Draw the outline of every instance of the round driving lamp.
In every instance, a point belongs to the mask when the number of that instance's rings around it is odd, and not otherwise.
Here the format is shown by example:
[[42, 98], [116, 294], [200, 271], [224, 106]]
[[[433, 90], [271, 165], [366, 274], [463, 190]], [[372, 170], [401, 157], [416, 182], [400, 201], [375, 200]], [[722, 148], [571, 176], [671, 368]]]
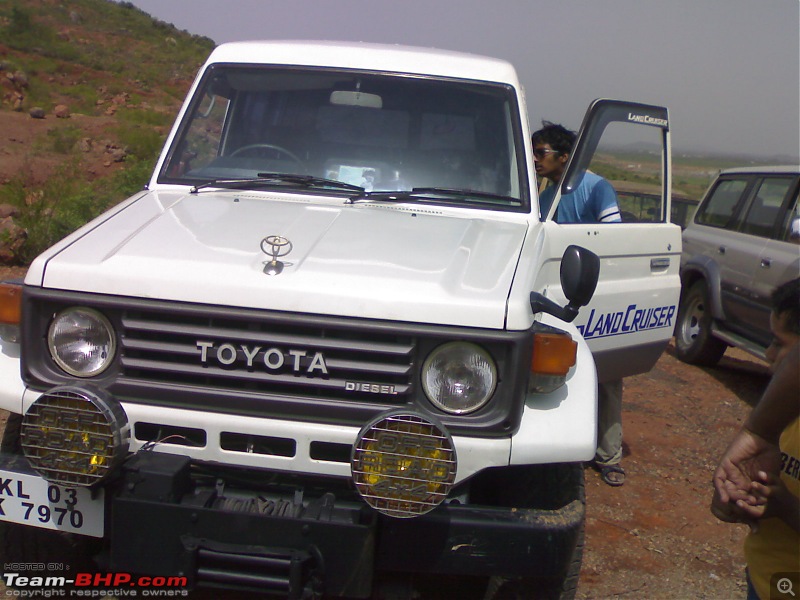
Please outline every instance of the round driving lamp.
[[422, 387], [429, 400], [439, 409], [450, 414], [466, 414], [476, 411], [485, 405], [491, 397], [495, 389], [497, 380], [497, 372], [495, 364], [488, 352], [475, 344], [464, 342], [451, 342], [442, 345], [435, 349], [424, 362], [422, 370]]
[[23, 452], [34, 470], [46, 480], [62, 485], [88, 487], [98, 483], [110, 475], [126, 456], [129, 448], [130, 428], [125, 412], [120, 405], [106, 394], [70, 386], [63, 386], [51, 390], [41, 396], [31, 405], [22, 419], [20, 437]]
[[351, 458], [351, 471], [357, 490], [368, 504], [380, 512], [392, 517], [407, 518], [419, 516], [436, 508], [448, 495], [456, 478], [457, 464], [456, 453], [452, 438], [442, 425], [429, 417], [407, 412], [390, 412], [378, 416], [362, 428], [354, 445]]
[[113, 360], [116, 349], [116, 340], [113, 328], [106, 317], [94, 309], [83, 307], [73, 307], [64, 310], [55, 317], [48, 330], [48, 348], [55, 363], [64, 371], [70, 375], [83, 378], [95, 376], [106, 370]]

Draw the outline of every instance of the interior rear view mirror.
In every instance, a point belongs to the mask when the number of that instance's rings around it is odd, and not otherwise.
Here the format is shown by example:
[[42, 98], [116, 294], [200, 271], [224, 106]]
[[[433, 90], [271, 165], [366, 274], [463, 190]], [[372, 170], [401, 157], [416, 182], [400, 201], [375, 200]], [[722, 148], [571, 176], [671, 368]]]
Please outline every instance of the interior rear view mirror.
[[351, 106], [380, 109], [382, 106], [382, 97], [378, 95], [356, 91], [350, 91], [340, 90], [332, 92], [330, 99], [330, 103], [334, 105]]

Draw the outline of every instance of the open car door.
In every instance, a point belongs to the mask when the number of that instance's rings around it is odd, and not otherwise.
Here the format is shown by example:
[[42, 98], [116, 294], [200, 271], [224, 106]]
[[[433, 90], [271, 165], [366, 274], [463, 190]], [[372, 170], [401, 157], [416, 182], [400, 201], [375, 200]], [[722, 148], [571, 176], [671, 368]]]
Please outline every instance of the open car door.
[[[582, 246], [600, 256], [600, 276], [592, 301], [578, 313], [575, 323], [594, 354], [600, 381], [607, 381], [648, 371], [655, 364], [673, 333], [680, 292], [681, 227], [670, 222], [671, 164], [668, 110], [663, 107], [611, 100], [596, 100], [590, 107], [579, 132], [574, 149], [548, 213], [542, 217], [551, 256], [559, 257], [570, 244]], [[562, 196], [574, 190], [588, 169], [609, 180], [617, 193], [623, 222], [602, 224], [558, 223], [555, 218]], [[559, 301], [565, 300], [558, 286], [546, 285], [546, 281], [558, 281], [556, 264], [541, 271], [541, 282], [548, 296]]]

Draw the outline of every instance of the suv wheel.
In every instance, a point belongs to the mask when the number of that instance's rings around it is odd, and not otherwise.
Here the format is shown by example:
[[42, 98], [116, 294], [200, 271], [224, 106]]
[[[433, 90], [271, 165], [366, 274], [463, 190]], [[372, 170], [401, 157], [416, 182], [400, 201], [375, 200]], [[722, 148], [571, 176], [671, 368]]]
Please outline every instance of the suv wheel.
[[727, 348], [726, 344], [711, 334], [712, 317], [707, 288], [703, 281], [698, 281], [691, 286], [680, 304], [675, 332], [676, 348], [676, 356], [683, 362], [699, 365], [713, 366], [719, 361]]

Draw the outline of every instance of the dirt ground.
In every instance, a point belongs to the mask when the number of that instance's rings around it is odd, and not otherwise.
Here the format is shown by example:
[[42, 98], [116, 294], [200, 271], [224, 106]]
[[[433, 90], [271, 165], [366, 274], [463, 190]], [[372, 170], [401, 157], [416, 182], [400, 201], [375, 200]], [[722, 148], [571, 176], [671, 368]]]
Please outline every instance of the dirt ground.
[[[716, 368], [699, 368], [686, 365], [675, 359], [671, 344], [651, 372], [624, 380], [624, 466], [628, 475], [624, 487], [612, 488], [604, 484], [594, 470], [586, 469], [587, 507], [586, 548], [577, 597], [581, 599], [631, 598], [666, 599], [715, 599], [744, 597], [742, 544], [746, 527], [718, 522], [709, 512], [712, 472], [722, 452], [769, 380], [766, 364], [739, 351], [730, 350]], [[0, 268], [0, 280], [22, 274], [25, 270]], [[0, 427], [7, 415], [0, 412]]]
[[587, 468], [587, 530], [586, 549], [577, 598], [713, 599], [746, 597], [742, 545], [747, 527], [718, 522], [709, 512], [712, 474], [717, 460], [770, 379], [765, 363], [731, 348], [716, 368], [699, 368], [683, 364], [675, 358], [672, 343], [651, 372], [624, 380], [624, 465], [627, 475], [625, 486], [615, 489], [604, 484], [595, 471]]
[[[25, 112], [0, 111], [0, 186], [16, 177], [21, 177], [29, 184], [41, 184], [68, 161], [78, 157], [87, 180], [93, 180], [101, 176], [109, 175], [123, 166], [110, 153], [109, 146], [114, 146], [113, 137], [114, 118], [110, 116], [90, 116], [75, 114], [63, 119], [57, 118], [51, 114], [42, 119], [33, 119]], [[53, 148], [53, 135], [59, 132], [80, 130], [80, 139], [86, 140], [79, 149], [68, 154], [56, 152]]]

